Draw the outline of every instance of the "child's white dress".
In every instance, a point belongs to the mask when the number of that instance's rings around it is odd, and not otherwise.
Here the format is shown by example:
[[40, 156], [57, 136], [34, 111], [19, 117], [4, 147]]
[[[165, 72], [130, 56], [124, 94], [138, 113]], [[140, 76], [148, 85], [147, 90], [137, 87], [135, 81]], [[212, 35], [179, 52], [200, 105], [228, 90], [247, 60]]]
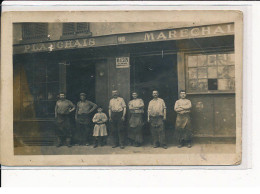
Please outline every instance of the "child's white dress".
[[105, 113], [96, 113], [94, 116], [92, 121], [95, 123], [93, 134], [93, 136], [107, 136], [107, 130], [105, 122], [107, 122], [107, 117]]

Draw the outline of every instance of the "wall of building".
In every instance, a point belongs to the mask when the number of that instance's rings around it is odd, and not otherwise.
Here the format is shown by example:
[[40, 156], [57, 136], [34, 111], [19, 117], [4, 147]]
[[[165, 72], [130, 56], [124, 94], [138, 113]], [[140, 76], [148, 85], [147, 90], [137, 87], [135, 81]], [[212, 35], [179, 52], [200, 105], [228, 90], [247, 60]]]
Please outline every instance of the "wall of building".
[[[199, 24], [192, 22], [186, 22], [185, 24], [181, 23], [177, 23], [161, 22], [162, 23], [154, 22], [123, 22], [125, 23], [119, 22], [112, 22], [114, 23], [109, 22], [103, 23], [105, 22], [99, 22], [101, 23], [95, 22], [97, 23], [90, 23], [90, 30], [92, 34], [92, 36], [99, 36], [115, 34], [128, 33], [140, 32], [145, 31], [150, 31], [164, 29], [171, 29], [178, 28], [195, 26], [202, 25], [207, 25], [210, 24], [205, 22]], [[52, 40], [59, 40], [62, 35], [62, 23], [49, 23], [48, 25], [48, 29], [49, 39]], [[18, 44], [21, 42], [22, 38], [22, 24], [14, 24], [14, 44]]]

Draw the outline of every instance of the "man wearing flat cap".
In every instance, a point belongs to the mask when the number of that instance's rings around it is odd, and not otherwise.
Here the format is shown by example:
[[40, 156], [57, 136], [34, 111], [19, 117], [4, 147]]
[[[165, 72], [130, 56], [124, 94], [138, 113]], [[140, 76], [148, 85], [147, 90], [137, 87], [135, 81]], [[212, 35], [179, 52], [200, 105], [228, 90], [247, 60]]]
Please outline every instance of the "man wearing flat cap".
[[77, 129], [76, 135], [78, 140], [79, 145], [90, 145], [90, 139], [91, 121], [90, 115], [97, 107], [98, 106], [94, 103], [86, 99], [86, 94], [84, 93], [80, 93], [80, 100], [77, 104], [75, 116], [76, 123]]

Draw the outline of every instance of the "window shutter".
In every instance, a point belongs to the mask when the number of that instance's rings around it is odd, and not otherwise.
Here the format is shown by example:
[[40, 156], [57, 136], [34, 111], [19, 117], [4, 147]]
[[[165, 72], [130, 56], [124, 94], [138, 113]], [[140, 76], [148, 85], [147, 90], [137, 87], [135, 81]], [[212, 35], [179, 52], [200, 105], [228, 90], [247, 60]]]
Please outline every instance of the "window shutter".
[[43, 38], [47, 37], [48, 29], [48, 24], [46, 23], [24, 23], [22, 29], [23, 38], [24, 40], [35, 39]]
[[75, 32], [75, 24], [73, 23], [64, 23], [63, 26], [63, 35], [73, 35]]
[[77, 23], [77, 33], [82, 33], [90, 31], [89, 30], [89, 23]]
[[89, 32], [89, 23], [64, 23], [63, 26], [63, 35], [74, 35], [76, 34]]

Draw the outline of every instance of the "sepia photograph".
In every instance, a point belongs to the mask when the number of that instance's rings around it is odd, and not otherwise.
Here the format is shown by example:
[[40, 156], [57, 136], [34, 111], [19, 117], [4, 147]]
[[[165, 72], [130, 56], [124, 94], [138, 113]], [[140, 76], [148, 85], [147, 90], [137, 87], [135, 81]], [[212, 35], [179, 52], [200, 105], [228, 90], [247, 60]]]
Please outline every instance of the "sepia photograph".
[[[101, 14], [100, 21], [82, 19], [78, 21], [16, 21], [12, 22], [12, 89], [12, 137], [13, 155], [22, 157], [39, 156], [43, 158], [49, 156], [61, 157], [65, 155], [69, 157], [77, 156], [91, 157], [93, 162], [81, 163], [73, 162], [69, 164], [94, 165], [236, 165], [241, 163], [242, 52], [242, 13], [234, 11], [209, 11], [209, 20], [205, 19], [203, 11], [184, 11], [173, 14], [188, 15], [187, 19], [169, 21], [170, 17], [164, 22], [142, 19], [118, 21], [104, 19], [105, 13]], [[193, 161], [194, 153], [198, 158]], [[47, 165], [55, 163], [45, 161]], [[213, 20], [215, 14], [220, 16]], [[142, 17], [142, 12], [136, 15]], [[122, 11], [122, 20], [125, 16]], [[148, 18], [147, 13], [144, 18]], [[216, 158], [216, 162], [212, 162]]]

